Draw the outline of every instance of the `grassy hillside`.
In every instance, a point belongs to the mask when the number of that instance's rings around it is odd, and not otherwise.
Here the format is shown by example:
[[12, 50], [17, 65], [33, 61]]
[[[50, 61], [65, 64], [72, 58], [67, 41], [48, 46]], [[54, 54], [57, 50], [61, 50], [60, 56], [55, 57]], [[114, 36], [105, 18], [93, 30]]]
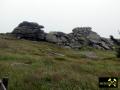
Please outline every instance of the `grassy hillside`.
[[24, 40], [18, 40], [4, 35], [0, 35], [0, 78], [7, 76], [9, 77], [9, 90], [120, 90], [120, 80], [119, 83], [119, 88], [115, 89], [100, 89], [98, 86], [98, 78], [100, 77], [109, 76], [120, 77], [120, 60], [115, 57], [115, 52], [111, 51], [97, 50], [90, 49], [74, 50], [60, 47], [54, 44], [52, 44], [45, 42], [39, 42]]

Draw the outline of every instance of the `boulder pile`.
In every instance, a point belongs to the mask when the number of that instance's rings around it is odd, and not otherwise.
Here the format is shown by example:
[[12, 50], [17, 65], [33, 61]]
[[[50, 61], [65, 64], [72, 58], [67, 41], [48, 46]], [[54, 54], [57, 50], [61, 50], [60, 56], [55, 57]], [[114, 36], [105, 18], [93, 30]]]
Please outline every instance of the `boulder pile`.
[[95, 32], [93, 32], [91, 27], [78, 27], [73, 29], [71, 33], [67, 34], [62, 32], [54, 32], [46, 33], [41, 29], [45, 27], [44, 26], [37, 24], [38, 23], [23, 21], [25, 22], [20, 23], [13, 31], [12, 34], [16, 36], [16, 37], [20, 39], [22, 38], [32, 40], [40, 41], [44, 41], [57, 44], [61, 46], [72, 48], [80, 49], [81, 48], [84, 46], [89, 46], [94, 48], [101, 49], [109, 50], [113, 49], [114, 42], [110, 39], [104, 38], [99, 35]]
[[17, 38], [21, 39], [22, 38], [32, 40], [39, 40], [37, 41], [41, 40], [45, 40], [45, 34], [43, 30], [40, 29], [44, 28], [44, 26], [37, 24], [38, 23], [23, 21], [25, 22], [20, 23], [13, 31], [12, 34], [14, 34]]

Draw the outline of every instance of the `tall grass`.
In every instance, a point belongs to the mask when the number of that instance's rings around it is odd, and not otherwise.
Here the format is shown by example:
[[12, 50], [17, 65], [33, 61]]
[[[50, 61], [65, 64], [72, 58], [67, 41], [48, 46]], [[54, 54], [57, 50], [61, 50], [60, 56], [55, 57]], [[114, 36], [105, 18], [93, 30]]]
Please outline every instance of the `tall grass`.
[[[4, 39], [0, 39], [0, 42], [4, 41], [5, 42], [7, 46], [4, 47], [4, 44], [0, 46], [0, 78], [1, 78], [7, 75], [9, 78], [9, 90], [101, 90], [98, 86], [98, 78], [100, 77], [109, 76], [120, 77], [120, 64], [119, 59], [115, 57], [115, 52], [111, 51], [97, 50], [91, 50], [90, 48], [90, 51], [86, 49], [82, 50], [77, 50], [67, 49], [59, 47], [54, 44], [52, 44], [44, 42], [35, 42], [24, 40], [14, 40], [16, 39], [10, 40]], [[93, 52], [97, 55], [96, 59], [92, 59], [87, 57], [86, 54], [88, 52]], [[120, 88], [116, 88], [118, 89], [109, 89], [110, 90], [119, 90]], [[53, 55], [53, 52], [58, 53]], [[107, 90], [107, 89], [103, 89], [103, 90]], [[117, 87], [120, 87], [120, 83], [119, 86]]]

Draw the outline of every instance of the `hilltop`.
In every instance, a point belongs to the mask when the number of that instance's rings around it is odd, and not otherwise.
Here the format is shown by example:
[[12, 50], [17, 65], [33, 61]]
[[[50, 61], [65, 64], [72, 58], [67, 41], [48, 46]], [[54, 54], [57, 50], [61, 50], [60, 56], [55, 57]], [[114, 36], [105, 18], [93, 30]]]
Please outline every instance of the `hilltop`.
[[57, 44], [64, 47], [78, 49], [82, 49], [80, 48], [85, 47], [87, 46], [99, 49], [112, 50], [114, 47], [114, 42], [110, 39], [101, 37], [101, 36], [96, 33], [97, 32], [92, 31], [92, 28], [90, 27], [77, 27], [73, 29], [71, 33], [67, 34], [63, 32], [53, 32], [55, 31], [48, 33], [47, 33], [42, 30], [45, 27], [42, 25], [40, 25], [34, 22], [29, 22], [25, 21], [21, 23], [13, 30], [12, 34], [18, 38], [19, 39], [23, 39], [21, 38], [25, 39], [37, 41], [44, 41]]
[[77, 50], [69, 48], [65, 48], [61, 47], [60, 46], [55, 44], [42, 41], [34, 41], [22, 39], [17, 39], [14, 37], [7, 35], [2, 34], [1, 36], [0, 34], [0, 78], [4, 77], [5, 76], [9, 77], [9, 90], [97, 90], [99, 89], [98, 84], [98, 78], [101, 77], [109, 76], [120, 77], [120, 64], [119, 59], [116, 58], [115, 53], [114, 51], [110, 51], [94, 49], [92, 48]]
[[[116, 58], [116, 53], [111, 49], [107, 49], [103, 48], [99, 45], [97, 45], [101, 48], [94, 48], [94, 47], [87, 44], [80, 43], [81, 46], [82, 44], [82, 48], [78, 48], [76, 49], [69, 46], [67, 48], [63, 43], [53, 42], [51, 40], [47, 41], [46, 36], [49, 37], [46, 35], [53, 35], [50, 37], [56, 37], [58, 34], [58, 32], [46, 33], [42, 30], [43, 26], [38, 24], [34, 24], [32, 28], [30, 24], [24, 25], [25, 24], [19, 25], [13, 30], [12, 34], [0, 34], [0, 78], [4, 77], [5, 76], [9, 77], [9, 90], [98, 90], [100, 89], [98, 85], [98, 78], [107, 76], [110, 77], [118, 77], [119, 81], [120, 79], [120, 63], [119, 58]], [[80, 28], [76, 28], [69, 35], [73, 36], [74, 41], [72, 42], [77, 42], [75, 41], [79, 40], [74, 38], [78, 35], [82, 35], [83, 39], [83, 43], [84, 42], [89, 39], [96, 40], [100, 39], [100, 44], [101, 42], [101, 37], [94, 32], [90, 30], [89, 34], [90, 33], [93, 33], [88, 35], [87, 36], [87, 40], [85, 37], [85, 33], [82, 33]], [[61, 40], [67, 34], [59, 33], [62, 37], [57, 38], [57, 40]], [[117, 90], [119, 89], [120, 85], [119, 83]], [[28, 31], [30, 31], [33, 33], [28, 33]], [[111, 40], [112, 44], [110, 45], [114, 44]], [[104, 37], [105, 41], [107, 40]], [[108, 89], [111, 90], [115, 90], [113, 89]], [[37, 38], [36, 34], [38, 34]], [[96, 38], [97, 35], [98, 38]], [[23, 30], [22, 32], [20, 31]], [[35, 30], [34, 32], [32, 31]], [[89, 30], [84, 30], [87, 31]]]

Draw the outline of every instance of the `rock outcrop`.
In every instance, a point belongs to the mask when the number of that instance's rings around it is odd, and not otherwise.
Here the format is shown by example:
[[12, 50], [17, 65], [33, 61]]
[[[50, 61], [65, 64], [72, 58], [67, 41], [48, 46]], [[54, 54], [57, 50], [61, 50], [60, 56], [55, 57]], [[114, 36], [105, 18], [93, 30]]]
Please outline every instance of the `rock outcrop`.
[[72, 33], [68, 34], [70, 42], [70, 47], [75, 48], [82, 48], [80, 47], [84, 46], [91, 44], [89, 43], [93, 41], [95, 42], [99, 42], [100, 40], [100, 36], [96, 34], [98, 33], [93, 32], [91, 29], [91, 27], [76, 27], [78, 28], [74, 28], [72, 31]]
[[104, 38], [99, 35], [95, 32], [93, 32], [91, 27], [78, 27], [73, 29], [72, 32], [73, 33], [66, 34], [62, 32], [54, 32], [46, 33], [42, 30], [41, 29], [45, 27], [41, 25], [39, 25], [36, 23], [30, 22], [26, 22], [26, 21], [21, 23], [18, 25], [19, 26], [15, 28], [12, 33], [13, 34], [18, 38], [22, 38], [32, 40], [40, 41], [44, 41], [57, 44], [61, 46], [67, 47], [80, 49], [81, 48], [84, 46], [89, 46], [94, 48], [101, 49], [109, 50], [113, 49], [113, 45], [114, 45], [113, 41], [110, 39]]
[[20, 23], [13, 31], [12, 34], [14, 34], [17, 38], [21, 39], [22, 38], [32, 40], [39, 40], [37, 41], [41, 40], [45, 40], [45, 35], [46, 35], [43, 30], [40, 29], [44, 28], [44, 26], [37, 24], [38, 23], [23, 21], [25, 22]]
[[119, 39], [115, 39], [111, 34], [110, 38], [114, 43], [116, 45], [120, 45], [120, 40]]
[[56, 32], [48, 33], [46, 36], [46, 41], [58, 44], [59, 45], [65, 46], [65, 47], [67, 46], [68, 47], [80, 49], [81, 48], [84, 46], [89, 46], [99, 49], [103, 49], [108, 50], [112, 49], [113, 45], [113, 42], [109, 39], [100, 37], [97, 33], [92, 31], [91, 28], [92, 27], [76, 27], [78, 28], [74, 28], [72, 31], [72, 33], [66, 34], [62, 32]]

